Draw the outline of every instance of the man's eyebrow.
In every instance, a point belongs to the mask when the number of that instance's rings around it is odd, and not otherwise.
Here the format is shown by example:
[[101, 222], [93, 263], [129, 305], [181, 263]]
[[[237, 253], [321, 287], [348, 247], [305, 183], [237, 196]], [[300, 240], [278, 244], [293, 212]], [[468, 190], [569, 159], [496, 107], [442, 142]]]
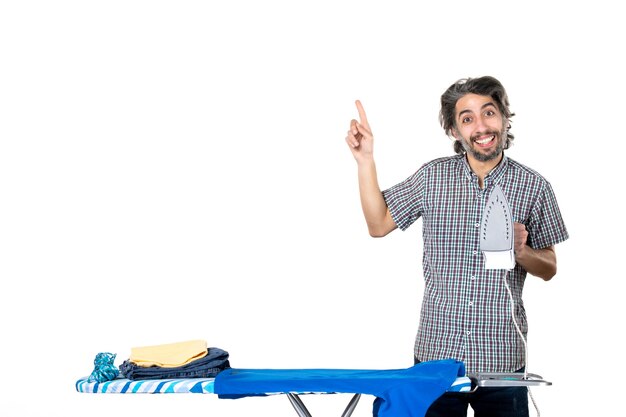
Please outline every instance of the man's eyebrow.
[[457, 118], [460, 118], [463, 114], [467, 113], [471, 113], [471, 111], [466, 109], [467, 110], [462, 110], [457, 116]]
[[[481, 106], [481, 110], [489, 106], [496, 107], [494, 103], [492, 102], [487, 102]], [[460, 111], [459, 114], [458, 113], [457, 118], [461, 117], [463, 114], [467, 113], [471, 113], [471, 110], [467, 109]]]

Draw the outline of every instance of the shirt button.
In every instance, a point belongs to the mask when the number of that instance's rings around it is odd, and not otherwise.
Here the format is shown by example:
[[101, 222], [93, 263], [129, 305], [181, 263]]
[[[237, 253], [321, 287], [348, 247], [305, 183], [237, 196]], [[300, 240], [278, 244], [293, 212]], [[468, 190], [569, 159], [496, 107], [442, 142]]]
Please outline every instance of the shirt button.
[[472, 251], [473, 255], [477, 255], [478, 253], [478, 251], [473, 251], [473, 253]]
[[477, 221], [477, 223], [475, 223], [475, 227], [480, 227], [480, 225]]
[[466, 331], [466, 335], [470, 336], [469, 335], [472, 333], [470, 331]]
[[475, 274], [474, 276], [473, 274], [470, 278], [471, 280], [475, 280], [476, 278]]
[[469, 306], [473, 306], [473, 302], [469, 302], [469, 304], [468, 302]]

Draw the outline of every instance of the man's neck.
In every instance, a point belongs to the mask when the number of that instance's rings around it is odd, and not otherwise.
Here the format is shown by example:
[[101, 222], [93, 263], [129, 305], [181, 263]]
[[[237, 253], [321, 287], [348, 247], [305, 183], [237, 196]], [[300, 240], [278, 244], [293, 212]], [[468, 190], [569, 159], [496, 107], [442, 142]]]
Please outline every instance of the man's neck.
[[488, 161], [480, 161], [476, 159], [468, 153], [466, 153], [466, 157], [469, 165], [471, 169], [478, 177], [479, 185], [481, 189], [484, 187], [484, 180], [488, 173], [494, 168], [501, 162], [503, 157], [503, 153], [500, 153], [500, 155], [493, 159]]

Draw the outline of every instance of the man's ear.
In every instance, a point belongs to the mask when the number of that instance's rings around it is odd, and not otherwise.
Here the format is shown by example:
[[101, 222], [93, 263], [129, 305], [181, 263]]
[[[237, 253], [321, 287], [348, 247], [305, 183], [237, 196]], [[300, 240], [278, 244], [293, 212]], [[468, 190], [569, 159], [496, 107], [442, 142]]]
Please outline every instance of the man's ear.
[[452, 127], [450, 130], [450, 134], [454, 139], [459, 140], [459, 134], [455, 127]]

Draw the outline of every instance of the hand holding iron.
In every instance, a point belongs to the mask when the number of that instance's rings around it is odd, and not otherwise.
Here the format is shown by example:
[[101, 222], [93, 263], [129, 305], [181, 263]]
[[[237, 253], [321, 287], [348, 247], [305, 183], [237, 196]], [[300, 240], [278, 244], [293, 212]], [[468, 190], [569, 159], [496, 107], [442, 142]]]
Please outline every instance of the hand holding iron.
[[514, 252], [517, 254], [522, 252], [526, 248], [526, 244], [528, 235], [528, 231], [526, 229], [525, 225], [520, 223], [514, 223]]
[[524, 224], [514, 223], [514, 243], [515, 261], [519, 264], [529, 273], [548, 281], [556, 274], [556, 255], [554, 249], [554, 245], [539, 249], [534, 249], [527, 245], [528, 232]]

